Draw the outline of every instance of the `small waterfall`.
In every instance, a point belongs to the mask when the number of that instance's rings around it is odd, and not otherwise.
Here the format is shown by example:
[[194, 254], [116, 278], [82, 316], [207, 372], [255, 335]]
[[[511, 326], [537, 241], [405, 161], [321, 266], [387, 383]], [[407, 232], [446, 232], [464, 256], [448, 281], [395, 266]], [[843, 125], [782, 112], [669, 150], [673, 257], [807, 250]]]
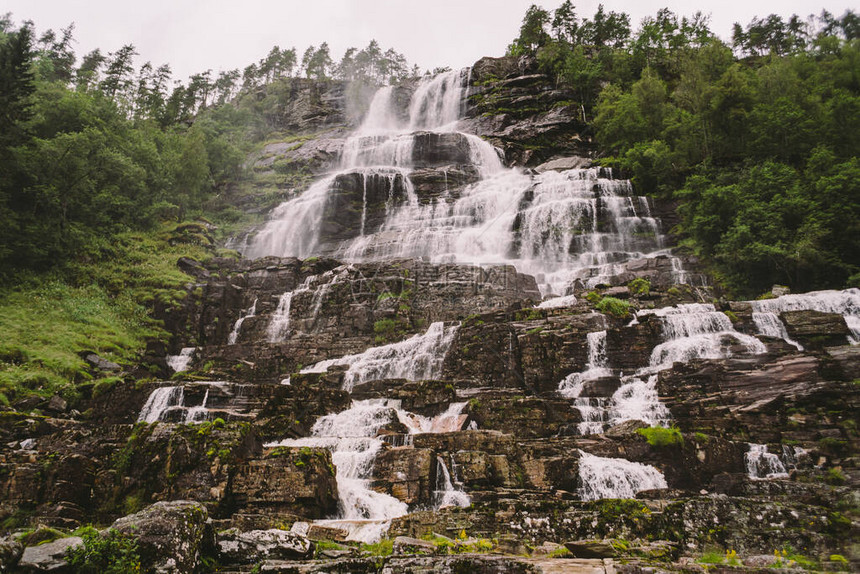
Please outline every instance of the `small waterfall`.
[[581, 499], [586, 501], [610, 498], [614, 499], [635, 498], [636, 493], [646, 490], [659, 489], [664, 489], [668, 487], [664, 477], [657, 469], [652, 466], [616, 458], [603, 458], [580, 451], [579, 470], [580, 487], [579, 492]]
[[238, 412], [224, 406], [216, 406], [214, 412], [210, 405], [210, 392], [213, 387], [217, 388], [221, 398], [215, 401], [215, 405], [223, 404], [225, 395], [231, 406], [237, 399], [241, 401], [244, 386], [221, 382], [208, 382], [204, 383], [194, 383], [194, 386], [205, 386], [205, 391], [201, 403], [189, 407], [189, 394], [184, 386], [174, 386], [158, 387], [151, 392], [138, 417], [137, 421], [150, 423], [161, 422], [182, 423], [187, 424], [205, 422], [211, 418], [211, 413], [216, 412], [221, 416], [233, 414]]
[[165, 412], [172, 408], [181, 407], [184, 401], [184, 390], [182, 386], [168, 386], [156, 388], [151, 392], [138, 417], [137, 422], [155, 423], [161, 420]]
[[633, 377], [625, 382], [613, 395], [610, 413], [610, 424], [616, 424], [629, 420], [641, 420], [652, 426], [667, 426], [671, 418], [668, 409], [660, 402], [656, 387], [657, 381], [657, 375], [650, 375], [644, 381], [639, 377]]
[[749, 449], [745, 454], [745, 459], [748, 475], [752, 479], [766, 479], [787, 478], [788, 475], [786, 467], [776, 454], [769, 453], [766, 445], [749, 443]]
[[[779, 336], [797, 347], [797, 343], [790, 340], [784, 326], [778, 317], [779, 313], [790, 311], [811, 310], [842, 315], [851, 333], [848, 338], [851, 344], [860, 344], [860, 289], [852, 288], [840, 291], [828, 290], [797, 294], [784, 295], [779, 298], [750, 301], [754, 312], [753, 317], [760, 334], [771, 336]], [[763, 320], [769, 322], [760, 324], [756, 318], [756, 314], [773, 314], [773, 319], [768, 318]], [[775, 319], [779, 326], [772, 325]], [[762, 331], [769, 328], [768, 332]], [[777, 331], [780, 335], [774, 335]]]
[[792, 345], [799, 351], [805, 350], [800, 343], [790, 338], [785, 326], [775, 312], [754, 312], [751, 313], [753, 321], [756, 326], [759, 335], [768, 337], [779, 338]]
[[578, 409], [582, 418], [582, 422], [578, 423], [577, 428], [580, 435], [598, 434], [603, 432], [609, 420], [609, 410], [610, 400], [603, 398], [582, 397], [574, 399], [574, 407]]
[[433, 504], [436, 509], [448, 506], [468, 507], [471, 503], [471, 498], [464, 492], [456, 487], [452, 482], [450, 473], [444, 461], [441, 456], [437, 456], [436, 461], [436, 488], [433, 493]]
[[573, 373], [564, 378], [559, 385], [559, 393], [566, 398], [578, 398], [586, 382], [612, 375], [611, 370], [607, 367], [606, 344], [607, 331], [604, 330], [587, 334], [588, 359], [586, 365], [586, 370], [580, 373]]
[[185, 417], [185, 423], [190, 423], [203, 422], [208, 420], [208, 412], [207, 405], [209, 398], [209, 390], [207, 387], [201, 405], [188, 408]]
[[196, 347], [185, 347], [187, 348], [182, 348], [179, 355], [169, 355], [166, 357], [166, 361], [169, 367], [176, 373], [186, 371], [193, 360], [193, 357], [196, 351]]
[[650, 372], [671, 367], [674, 362], [688, 362], [696, 358], [713, 359], [723, 358], [731, 356], [730, 344], [740, 344], [748, 354], [760, 354], [766, 352], [766, 346], [756, 338], [736, 332], [728, 317], [710, 304], [686, 304], [655, 310], [641, 311], [637, 316], [653, 315], [659, 318], [662, 324], [665, 342], [658, 345], [652, 351], [649, 368]]
[[289, 333], [290, 327], [290, 315], [292, 300], [294, 294], [293, 290], [282, 294], [279, 298], [278, 306], [272, 316], [269, 324], [267, 328], [267, 338], [270, 343], [274, 343], [283, 342]]
[[438, 378], [441, 374], [442, 363], [460, 325], [456, 324], [447, 327], [441, 322], [432, 323], [425, 334], [419, 334], [403, 341], [379, 347], [373, 347], [362, 353], [323, 361], [302, 369], [302, 373], [317, 373], [324, 372], [332, 365], [347, 365], [343, 386], [344, 390], [351, 391], [355, 385], [374, 380], [401, 378], [414, 381]]
[[236, 344], [243, 323], [247, 319], [255, 316], [256, 312], [257, 299], [255, 299], [252, 305], [248, 310], [245, 315], [241, 316], [235, 323], [228, 337], [227, 345], [232, 345]]
[[[407, 505], [392, 496], [374, 491], [370, 487], [374, 462], [385, 442], [378, 435], [383, 427], [396, 422], [404, 423], [412, 432], [447, 432], [454, 429], [451, 419], [459, 416], [466, 403], [454, 403], [444, 412], [430, 420], [402, 409], [400, 401], [388, 399], [369, 399], [353, 402], [348, 410], [320, 417], [312, 428], [310, 438], [290, 439], [265, 445], [269, 447], [283, 446], [327, 448], [332, 452], [333, 463], [336, 468], [339, 500], [339, 518], [320, 522], [344, 528], [350, 532], [348, 539], [369, 542], [377, 541], [387, 530], [391, 519], [404, 515], [408, 509]], [[455, 499], [469, 503], [468, 495], [449, 486], [456, 494], [451, 494], [449, 504], [456, 504]], [[450, 473], [447, 479], [451, 485]]]

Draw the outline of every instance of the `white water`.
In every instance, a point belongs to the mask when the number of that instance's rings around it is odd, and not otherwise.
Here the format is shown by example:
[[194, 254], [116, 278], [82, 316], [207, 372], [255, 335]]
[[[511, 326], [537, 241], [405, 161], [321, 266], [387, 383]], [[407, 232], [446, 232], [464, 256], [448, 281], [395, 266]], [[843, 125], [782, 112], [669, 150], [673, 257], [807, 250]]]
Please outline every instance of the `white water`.
[[236, 321], [228, 337], [227, 345], [231, 345], [236, 344], [243, 324], [245, 320], [255, 316], [256, 312], [257, 299], [255, 298], [254, 302], [247, 312]]
[[764, 479], [787, 478], [788, 474], [785, 466], [777, 454], [769, 453], [766, 445], [749, 443], [749, 449], [745, 454], [745, 459], [748, 475], [752, 479]]
[[779, 338], [794, 346], [797, 350], [802, 351], [803, 347], [798, 341], [791, 339], [784, 324], [779, 318], [777, 314], [772, 312], [754, 312], [752, 312], [752, 320], [756, 326], [759, 335], [768, 337]]
[[[411, 99], [408, 112], [397, 110], [393, 88], [381, 88], [375, 95], [363, 123], [345, 143], [339, 171], [316, 182], [305, 193], [279, 206], [251, 241], [244, 255], [255, 258], [267, 255], [307, 257], [325, 251], [347, 261], [389, 260], [396, 258], [426, 258], [431, 261], [479, 264], [514, 264], [520, 272], [536, 275], [543, 295], [568, 295], [577, 279], [587, 287], [610, 282], [627, 260], [666, 254], [658, 221], [652, 217], [647, 198], [633, 195], [630, 181], [613, 179], [610, 169], [578, 169], [534, 175], [503, 167], [498, 151], [479, 137], [455, 131], [465, 105], [470, 70], [460, 70], [421, 80]], [[449, 195], [421, 204], [408, 178], [414, 167], [417, 131], [434, 132], [468, 147], [470, 161], [482, 178], [455, 196]], [[319, 234], [321, 220], [335, 177], [349, 172], [362, 174], [364, 183], [360, 235], [337, 245], [324, 245]], [[395, 177], [404, 180], [406, 197], [386, 203], [384, 223], [376, 230], [367, 230], [367, 177], [385, 175], [391, 179], [392, 194]], [[555, 305], [573, 303], [568, 299]]]
[[609, 498], [634, 498], [636, 493], [647, 490], [668, 488], [662, 473], [652, 466], [629, 461], [624, 459], [599, 457], [580, 451], [579, 470], [580, 485], [579, 494], [582, 500], [595, 500]]
[[436, 477], [436, 487], [433, 493], [434, 503], [434, 507], [437, 509], [448, 506], [468, 507], [471, 503], [471, 498], [463, 491], [455, 486], [452, 481], [450, 473], [447, 466], [441, 456], [437, 456]]
[[187, 370], [193, 360], [193, 357], [196, 351], [196, 347], [185, 347], [187, 348], [182, 348], [179, 355], [167, 355], [166, 360], [169, 367], [175, 372], [182, 372]]
[[[753, 317], [760, 334], [770, 336], [780, 337], [802, 350], [799, 344], [789, 339], [784, 325], [778, 318], [778, 314], [786, 311], [813, 310], [821, 312], [842, 314], [851, 333], [848, 338], [851, 344], [860, 344], [860, 289], [852, 288], [840, 291], [829, 290], [787, 295], [772, 299], [750, 301], [754, 311]], [[762, 318], [766, 314], [771, 314], [773, 317]]]
[[151, 392], [138, 417], [137, 422], [155, 423], [159, 421], [167, 410], [174, 407], [182, 406], [184, 399], [184, 391], [182, 386], [168, 386], [166, 387], [159, 387]]
[[760, 354], [766, 352], [766, 346], [757, 338], [739, 333], [733, 327], [728, 317], [710, 304], [685, 304], [654, 310], [641, 311], [637, 316], [654, 315], [661, 321], [665, 342], [655, 347], [652, 352], [648, 371], [652, 372], [671, 367], [674, 362], [688, 362], [693, 359], [718, 359], [732, 356], [731, 346], [739, 345], [746, 354]]
[[459, 326], [458, 324], [447, 326], [440, 321], [432, 324], [424, 334], [419, 334], [403, 341], [383, 346], [371, 348], [362, 353], [322, 361], [303, 369], [301, 373], [317, 373], [324, 372], [333, 365], [347, 365], [343, 386], [344, 390], [351, 391], [355, 385], [374, 380], [389, 379], [426, 380], [440, 377], [444, 358]]
[[[402, 409], [400, 401], [387, 399], [369, 399], [353, 402], [349, 410], [321, 417], [314, 425], [308, 438], [286, 440], [265, 445], [269, 447], [283, 446], [325, 448], [331, 450], [333, 463], [336, 468], [339, 502], [339, 518], [319, 522], [346, 529], [349, 533], [348, 539], [374, 543], [386, 532], [392, 519], [407, 514], [408, 506], [392, 496], [374, 491], [370, 487], [374, 462], [380, 450], [386, 447], [378, 436], [381, 428], [398, 421], [410, 428], [410, 433], [429, 432], [447, 432], [461, 428], [450, 422], [451, 418], [459, 415], [466, 403], [451, 404], [446, 411], [434, 418], [428, 419]], [[449, 504], [455, 504], [454, 499], [469, 501], [466, 493], [449, 494]]]

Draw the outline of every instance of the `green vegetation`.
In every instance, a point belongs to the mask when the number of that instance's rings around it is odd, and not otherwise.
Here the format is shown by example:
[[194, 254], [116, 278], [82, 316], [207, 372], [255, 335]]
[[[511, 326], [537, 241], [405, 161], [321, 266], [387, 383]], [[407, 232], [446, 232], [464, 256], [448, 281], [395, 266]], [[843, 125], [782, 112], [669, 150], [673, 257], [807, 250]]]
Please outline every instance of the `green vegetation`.
[[133, 537], [111, 528], [103, 537], [94, 527], [86, 527], [79, 533], [84, 541], [83, 545], [71, 548], [67, 552], [67, 559], [73, 571], [80, 574], [122, 574], [137, 573], [141, 571], [141, 567], [137, 544]]
[[860, 159], [860, 89], [855, 68], [860, 48], [858, 16], [852, 9], [839, 17], [824, 11], [818, 17], [756, 18], [744, 27], [736, 23], [730, 45], [713, 35], [702, 12], [683, 18], [664, 8], [644, 19], [633, 33], [628, 15], [599, 9], [591, 19], [578, 17], [568, 0], [551, 13], [534, 5], [526, 12], [520, 33], [508, 49], [511, 55], [534, 54], [540, 69], [577, 95], [584, 120], [591, 121], [597, 141], [608, 156], [602, 163], [629, 172], [639, 192], [677, 200], [682, 221], [677, 229], [684, 241], [736, 294], [751, 297], [777, 283], [786, 284], [795, 291], [856, 285], [860, 279], [860, 202]]
[[637, 433], [645, 437], [649, 445], [656, 447], [664, 447], [684, 444], [684, 440], [682, 434], [678, 428], [649, 427], [637, 429]]
[[650, 294], [651, 284], [649, 279], [638, 277], [628, 283], [628, 287], [630, 291], [633, 295], [640, 296], [646, 296]]
[[604, 297], [594, 306], [599, 312], [612, 315], [621, 318], [629, 317], [631, 305], [626, 301], [612, 297]]
[[360, 550], [373, 556], [390, 556], [393, 552], [393, 540], [389, 539], [383, 539], [378, 542], [370, 544], [362, 544]]

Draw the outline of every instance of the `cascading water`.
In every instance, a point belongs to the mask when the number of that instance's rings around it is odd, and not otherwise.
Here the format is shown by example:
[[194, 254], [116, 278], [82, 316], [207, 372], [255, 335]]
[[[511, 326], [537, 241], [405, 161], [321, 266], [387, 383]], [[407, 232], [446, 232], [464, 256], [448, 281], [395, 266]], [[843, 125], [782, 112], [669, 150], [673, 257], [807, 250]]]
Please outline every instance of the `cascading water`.
[[236, 344], [243, 324], [245, 320], [255, 316], [256, 312], [257, 299], [255, 298], [254, 302], [247, 312], [236, 321], [228, 337], [227, 345], [231, 345]]
[[[629, 180], [615, 180], [608, 168], [579, 169], [535, 175], [503, 167], [498, 151], [479, 137], [455, 131], [464, 108], [470, 71], [462, 69], [422, 80], [416, 88], [406, 112], [398, 110], [392, 87], [381, 88], [375, 95], [363, 123], [345, 143], [339, 171], [316, 182], [305, 193], [279, 206], [253, 239], [245, 253], [249, 258], [267, 255], [307, 257], [322, 251], [349, 261], [386, 260], [396, 258], [426, 258], [434, 262], [515, 265], [520, 272], [537, 275], [543, 295], [566, 295], [577, 280], [587, 287], [610, 282], [627, 260], [666, 254], [658, 221], [652, 216], [647, 198], [633, 195]], [[424, 202], [417, 196], [410, 178], [431, 138], [443, 139], [452, 156], [439, 160], [476, 169], [480, 177], [453, 196], [447, 194]], [[329, 239], [320, 236], [326, 206], [338, 192], [338, 182], [349, 173], [361, 177], [362, 212], [353, 237]], [[389, 201], [385, 202], [384, 222], [368, 227], [368, 180], [382, 176], [389, 179]], [[394, 202], [395, 187], [403, 187], [402, 195]], [[437, 166], [447, 177], [448, 164]]]
[[447, 506], [468, 507], [471, 503], [471, 498], [463, 491], [459, 489], [453, 484], [450, 473], [447, 466], [441, 456], [437, 456], [436, 467], [436, 487], [433, 493], [434, 503], [434, 507], [438, 509]]
[[182, 406], [184, 401], [184, 389], [180, 386], [169, 386], [155, 389], [151, 392], [138, 417], [137, 422], [155, 423], [161, 420], [164, 414], [168, 409]]
[[[221, 382], [194, 383], [205, 387], [203, 397], [199, 404], [188, 405], [192, 401], [184, 386], [168, 386], [156, 388], [151, 392], [138, 417], [137, 422], [156, 423], [154, 422], [194, 423], [205, 422], [211, 418], [213, 410], [210, 406], [210, 389], [217, 388], [220, 392], [222, 406], [215, 409], [220, 417], [230, 414], [236, 415], [232, 405], [236, 399], [240, 398], [244, 386]], [[225, 398], [229, 405], [223, 407]]]
[[182, 348], [179, 355], [169, 355], [166, 357], [166, 361], [169, 367], [176, 373], [186, 371], [189, 367], [197, 350], [197, 347], [185, 347], [187, 348]]
[[710, 304], [685, 304], [677, 306], [639, 312], [638, 317], [652, 315], [658, 317], [662, 325], [665, 342], [655, 347], [651, 355], [649, 368], [651, 372], [671, 367], [674, 362], [687, 362], [693, 359], [717, 359], [731, 356], [731, 345], [740, 345], [747, 354], [760, 354], [766, 352], [766, 347], [757, 338], [739, 333], [733, 327], [728, 317]]
[[748, 475], [752, 479], [764, 479], [787, 478], [788, 474], [785, 466], [777, 454], [769, 453], [766, 445], [750, 443], [749, 449], [745, 454], [745, 459]]
[[852, 288], [841, 291], [828, 290], [797, 294], [784, 295], [773, 299], [750, 301], [753, 309], [753, 319], [761, 335], [782, 338], [802, 351], [800, 344], [789, 338], [785, 326], [778, 317], [780, 313], [788, 311], [811, 310], [842, 315], [850, 331], [849, 342], [853, 344], [860, 344], [860, 289]]
[[455, 324], [447, 326], [440, 321], [432, 324], [424, 334], [419, 334], [403, 341], [383, 346], [371, 348], [362, 353], [319, 362], [303, 369], [301, 373], [313, 373], [324, 372], [332, 365], [348, 365], [343, 384], [344, 390], [351, 391], [355, 385], [374, 380], [401, 378], [411, 380], [418, 380], [438, 378], [441, 374], [442, 363], [459, 326]]
[[649, 465], [629, 461], [624, 459], [599, 457], [580, 451], [579, 468], [580, 485], [579, 494], [582, 500], [595, 500], [607, 498], [635, 498], [636, 493], [646, 490], [667, 488], [667, 484], [662, 474], [655, 468]]
[[[374, 462], [379, 452], [385, 445], [378, 432], [387, 425], [398, 422], [408, 427], [411, 433], [458, 431], [464, 421], [459, 418], [465, 403], [455, 403], [437, 417], [430, 419], [402, 410], [400, 401], [388, 399], [369, 399], [353, 402], [349, 410], [321, 417], [314, 425], [308, 438], [286, 440], [265, 445], [269, 447], [281, 446], [327, 448], [332, 451], [332, 459], [337, 471], [340, 518], [320, 522], [348, 530], [348, 540], [375, 542], [387, 531], [391, 519], [407, 514], [408, 506], [392, 496], [374, 491], [370, 487]], [[443, 488], [446, 504], [469, 505], [469, 496], [455, 488], [447, 474], [448, 487]], [[456, 418], [458, 422], [452, 423], [451, 418]]]

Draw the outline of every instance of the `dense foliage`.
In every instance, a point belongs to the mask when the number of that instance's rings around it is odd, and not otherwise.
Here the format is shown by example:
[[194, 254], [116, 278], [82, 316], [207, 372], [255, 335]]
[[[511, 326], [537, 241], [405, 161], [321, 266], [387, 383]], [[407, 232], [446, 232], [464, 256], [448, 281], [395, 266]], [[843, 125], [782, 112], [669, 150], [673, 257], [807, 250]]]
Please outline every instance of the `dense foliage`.
[[103, 535], [96, 529], [92, 527], [84, 527], [80, 533], [84, 544], [70, 548], [67, 552], [67, 559], [70, 567], [78, 574], [132, 574], [141, 572], [141, 564], [136, 541], [133, 537], [122, 533], [114, 529], [110, 529]]
[[592, 19], [578, 19], [569, 0], [552, 13], [533, 5], [526, 13], [519, 36], [508, 49], [511, 54], [534, 53], [542, 70], [576, 92], [608, 164], [625, 169], [642, 192], [678, 201], [682, 223], [676, 231], [739, 295], [756, 295], [776, 283], [787, 284], [798, 291], [860, 283], [860, 161], [860, 19], [852, 10], [837, 18], [825, 11], [818, 18], [784, 20], [776, 15], [735, 26], [731, 47], [714, 35], [702, 13], [680, 18], [666, 8], [643, 20], [637, 32], [632, 32], [626, 14], [606, 13], [601, 5]]

